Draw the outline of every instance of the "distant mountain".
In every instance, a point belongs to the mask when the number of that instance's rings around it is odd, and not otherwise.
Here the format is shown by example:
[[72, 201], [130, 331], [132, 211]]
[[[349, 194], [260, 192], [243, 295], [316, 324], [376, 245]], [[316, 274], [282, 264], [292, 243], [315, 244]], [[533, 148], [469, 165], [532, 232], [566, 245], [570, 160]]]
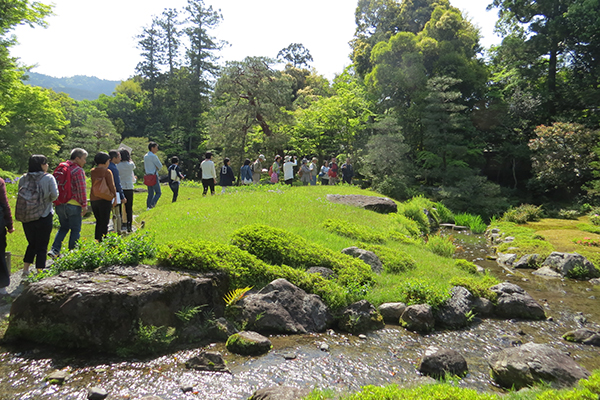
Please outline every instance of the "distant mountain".
[[27, 78], [24, 82], [33, 86], [38, 86], [51, 89], [57, 92], [63, 92], [67, 94], [72, 98], [76, 100], [94, 100], [98, 98], [100, 94], [112, 95], [116, 87], [122, 81], [112, 81], [100, 79], [96, 77], [91, 77], [80, 75], [67, 78], [57, 78], [42, 74], [33, 72], [26, 73]]

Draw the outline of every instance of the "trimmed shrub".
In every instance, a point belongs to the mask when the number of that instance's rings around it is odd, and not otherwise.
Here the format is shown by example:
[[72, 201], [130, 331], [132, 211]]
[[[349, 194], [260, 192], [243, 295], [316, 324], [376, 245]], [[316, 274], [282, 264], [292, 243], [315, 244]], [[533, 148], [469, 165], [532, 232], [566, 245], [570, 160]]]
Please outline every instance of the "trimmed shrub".
[[451, 237], [445, 237], [438, 234], [436, 235], [430, 235], [425, 246], [427, 250], [437, 255], [444, 257], [452, 257], [454, 254], [456, 249], [454, 245]]
[[386, 239], [384, 235], [371, 228], [353, 224], [349, 222], [337, 219], [328, 219], [321, 224], [326, 230], [348, 238], [354, 239], [369, 243], [384, 243]]
[[377, 255], [382, 263], [385, 271], [389, 273], [401, 273], [416, 267], [416, 262], [408, 253], [401, 251], [392, 249], [384, 246], [364, 243], [360, 243], [356, 246], [365, 250], [371, 251]]
[[455, 266], [471, 274], [476, 274], [477, 272], [477, 266], [473, 263], [469, 261], [462, 259], [459, 259], [455, 260]]
[[347, 286], [351, 284], [373, 284], [373, 274], [370, 267], [361, 260], [352, 257], [341, 253], [337, 253], [332, 250], [311, 242], [297, 235], [285, 230], [259, 224], [245, 226], [235, 231], [232, 236], [232, 244], [269, 264], [278, 265], [287, 265], [304, 270], [314, 266], [330, 268], [338, 275], [338, 281], [340, 285]]
[[235, 288], [251, 286], [263, 287], [275, 279], [283, 278], [309, 293], [317, 294], [333, 309], [341, 308], [357, 300], [349, 291], [334, 281], [329, 281], [316, 274], [309, 274], [304, 271], [284, 265], [269, 265], [255, 256], [232, 245], [225, 245], [213, 242], [199, 240], [194, 242], [184, 241], [176, 242], [160, 247], [157, 253], [157, 259], [160, 266], [172, 269], [189, 269], [203, 272], [220, 271], [226, 272], [230, 279], [230, 288]]

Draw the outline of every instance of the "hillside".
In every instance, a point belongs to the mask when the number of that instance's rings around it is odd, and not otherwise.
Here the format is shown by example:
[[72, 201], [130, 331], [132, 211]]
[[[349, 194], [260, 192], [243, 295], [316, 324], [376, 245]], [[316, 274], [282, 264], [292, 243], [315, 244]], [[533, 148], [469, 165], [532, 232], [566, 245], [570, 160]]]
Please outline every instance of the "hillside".
[[42, 74], [33, 72], [28, 72], [27, 78], [24, 82], [33, 86], [38, 86], [51, 89], [57, 92], [63, 92], [67, 94], [72, 98], [76, 100], [94, 100], [98, 98], [100, 94], [111, 95], [120, 81], [112, 81], [100, 79], [96, 77], [92, 77], [80, 75], [69, 77], [57, 78]]

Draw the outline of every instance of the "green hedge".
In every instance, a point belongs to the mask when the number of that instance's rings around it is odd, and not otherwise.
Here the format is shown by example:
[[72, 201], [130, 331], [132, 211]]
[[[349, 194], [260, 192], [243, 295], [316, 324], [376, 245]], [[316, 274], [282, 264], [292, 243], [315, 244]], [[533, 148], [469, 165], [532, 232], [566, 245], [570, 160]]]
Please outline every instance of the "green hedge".
[[386, 236], [369, 227], [359, 226], [343, 220], [335, 219], [328, 219], [323, 222], [322, 226], [328, 231], [335, 233], [342, 236], [368, 243], [384, 243], [386, 240]]
[[330, 268], [338, 275], [338, 283], [343, 286], [362, 285], [372, 285], [374, 277], [370, 267], [360, 260], [341, 253], [337, 253], [332, 250], [311, 242], [297, 235], [285, 230], [259, 224], [245, 226], [235, 231], [232, 236], [232, 244], [269, 264], [276, 265], [287, 265], [303, 270], [316, 266]]

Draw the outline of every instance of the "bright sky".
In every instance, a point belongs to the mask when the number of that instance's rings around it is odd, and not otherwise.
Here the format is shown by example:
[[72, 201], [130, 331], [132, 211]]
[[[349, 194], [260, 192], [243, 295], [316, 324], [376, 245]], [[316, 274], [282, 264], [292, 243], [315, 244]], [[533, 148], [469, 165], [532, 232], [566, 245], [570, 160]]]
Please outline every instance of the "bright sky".
[[[20, 44], [11, 49], [11, 54], [19, 58], [24, 65], [37, 65], [33, 71], [56, 77], [69, 77], [75, 75], [88, 75], [110, 80], [125, 80], [134, 74], [134, 70], [140, 59], [136, 36], [140, 34], [143, 27], [150, 25], [153, 15], [160, 15], [165, 8], [183, 9], [188, 0], [40, 0], [54, 3], [54, 16], [47, 18], [48, 29], [19, 26], [15, 31]], [[223, 20], [219, 27], [212, 32], [212, 36], [230, 43], [220, 53], [221, 61], [237, 61], [249, 56], [266, 56], [275, 58], [278, 51], [292, 43], [301, 43], [309, 50], [315, 61], [310, 65], [330, 80], [350, 63], [348, 42], [352, 39], [355, 29], [354, 14], [357, 0], [205, 0], [205, 5], [222, 10]], [[451, 0], [451, 4], [462, 10], [481, 31], [483, 36], [482, 45], [486, 47], [500, 41], [493, 33], [493, 27], [497, 18], [495, 11], [486, 12], [487, 1], [465, 0]]]

